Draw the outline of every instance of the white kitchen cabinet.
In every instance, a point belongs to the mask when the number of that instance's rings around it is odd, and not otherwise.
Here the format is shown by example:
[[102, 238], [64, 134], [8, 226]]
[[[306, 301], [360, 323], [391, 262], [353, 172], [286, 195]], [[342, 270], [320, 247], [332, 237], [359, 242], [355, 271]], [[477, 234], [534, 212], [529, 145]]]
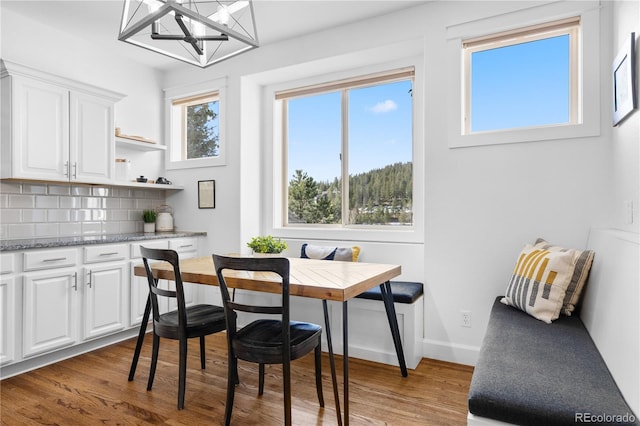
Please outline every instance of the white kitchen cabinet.
[[85, 266], [83, 270], [83, 326], [82, 339], [90, 339], [126, 329], [126, 308], [128, 300], [128, 271], [126, 259], [128, 258], [128, 246], [124, 244], [112, 244], [110, 245], [89, 246], [83, 248]]
[[109, 99], [84, 93], [70, 92], [70, 120], [69, 161], [71, 165], [71, 180], [89, 183], [102, 183], [109, 182], [115, 179], [115, 154], [114, 135], [115, 131], [114, 102]]
[[[198, 253], [197, 250], [197, 245], [198, 241], [197, 238], [180, 238], [169, 240], [169, 248], [178, 252], [180, 259], [185, 259], [197, 257]], [[186, 306], [190, 306], [196, 304], [198, 284], [183, 282], [185, 301]], [[170, 300], [168, 311], [177, 309], [177, 300]], [[175, 283], [172, 281], [168, 283], [168, 288], [171, 290], [175, 290]]]
[[[141, 322], [149, 292], [147, 278], [134, 275], [134, 267], [143, 264], [141, 259], [140, 246], [144, 246], [148, 248], [165, 249], [169, 248], [178, 252], [180, 259], [192, 258], [197, 256], [198, 239], [194, 237], [180, 238], [166, 240], [157, 240], [131, 244], [131, 255], [132, 259], [131, 266], [131, 291], [130, 295], [131, 299], [130, 326], [137, 325]], [[185, 283], [184, 287], [185, 293], [185, 302], [187, 306], [194, 305], [197, 301], [197, 288], [198, 284]], [[177, 309], [176, 301], [168, 302], [167, 298], [161, 298], [160, 303], [160, 308], [161, 312], [166, 312]], [[160, 280], [158, 285], [162, 288], [175, 290], [175, 284], [166, 280]]]
[[[183, 258], [197, 255], [197, 238], [169, 238], [133, 242], [116, 242], [52, 248], [36, 248], [22, 251], [0, 253], [0, 380], [90, 350], [129, 338], [137, 334], [141, 318], [135, 319], [143, 314], [148, 292], [146, 278], [132, 276], [133, 266], [141, 263], [139, 246], [168, 249], [170, 245], [180, 251]], [[187, 294], [189, 303], [198, 303], [196, 290], [191, 288]], [[162, 285], [166, 288], [170, 285], [165, 280]], [[167, 302], [162, 311], [170, 309]]]
[[130, 281], [130, 317], [129, 326], [140, 325], [144, 312], [149, 292], [147, 278], [134, 275], [134, 267], [143, 264], [140, 251], [140, 246], [157, 249], [166, 249], [170, 246], [168, 240], [150, 240], [152, 241], [139, 242], [131, 244]]
[[125, 262], [96, 265], [89, 268], [84, 268], [84, 275], [85, 280], [83, 292], [84, 323], [82, 339], [89, 339], [122, 330], [126, 327], [125, 315], [126, 311], [126, 291], [128, 280], [128, 269]]
[[16, 360], [16, 319], [16, 286], [14, 254], [4, 254], [0, 256], [0, 365], [12, 362]]
[[82, 183], [109, 183], [113, 181], [115, 164], [115, 134], [114, 113], [115, 103], [124, 95], [69, 80], [3, 60], [2, 89], [10, 94], [2, 104], [7, 113], [2, 116], [2, 178], [34, 179], [48, 181], [66, 181]]
[[78, 302], [78, 268], [62, 268], [24, 274], [23, 315], [23, 356], [27, 357], [75, 344], [78, 338]]

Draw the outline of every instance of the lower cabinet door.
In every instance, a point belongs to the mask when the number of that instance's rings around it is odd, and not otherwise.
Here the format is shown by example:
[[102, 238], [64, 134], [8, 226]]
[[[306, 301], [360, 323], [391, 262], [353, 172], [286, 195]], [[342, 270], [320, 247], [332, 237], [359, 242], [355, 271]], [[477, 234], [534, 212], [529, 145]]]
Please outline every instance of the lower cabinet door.
[[0, 365], [9, 363], [15, 361], [16, 357], [15, 342], [16, 326], [16, 309], [15, 305], [16, 301], [16, 286], [15, 277], [11, 276], [0, 276]]
[[77, 269], [69, 269], [51, 270], [46, 272], [29, 274], [24, 274], [23, 321], [23, 355], [27, 357], [74, 344], [77, 340], [78, 296], [78, 276]]
[[125, 328], [126, 299], [125, 294], [128, 272], [126, 263], [113, 264], [96, 266], [83, 269], [84, 287], [84, 316], [83, 339], [89, 339], [116, 332]]

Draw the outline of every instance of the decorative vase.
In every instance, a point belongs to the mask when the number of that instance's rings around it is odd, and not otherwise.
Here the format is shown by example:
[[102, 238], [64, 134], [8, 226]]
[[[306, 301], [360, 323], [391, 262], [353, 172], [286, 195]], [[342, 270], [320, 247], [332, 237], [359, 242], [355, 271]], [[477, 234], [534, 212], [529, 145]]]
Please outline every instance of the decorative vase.
[[154, 233], [155, 231], [155, 222], [151, 222], [153, 223], [144, 223], [144, 233]]

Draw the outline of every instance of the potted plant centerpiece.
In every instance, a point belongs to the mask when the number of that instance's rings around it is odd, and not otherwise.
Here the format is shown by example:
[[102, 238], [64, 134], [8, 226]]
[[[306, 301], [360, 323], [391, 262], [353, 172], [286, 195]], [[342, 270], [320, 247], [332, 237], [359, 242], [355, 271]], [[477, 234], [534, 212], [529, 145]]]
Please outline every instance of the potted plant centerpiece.
[[153, 210], [143, 210], [142, 216], [143, 214], [144, 228], [144, 233], [154, 233], [155, 231], [155, 224], [157, 213]]
[[253, 237], [249, 243], [246, 245], [253, 250], [254, 254], [278, 254], [287, 248], [286, 242], [279, 239], [277, 239], [270, 235], [265, 236], [261, 236]]

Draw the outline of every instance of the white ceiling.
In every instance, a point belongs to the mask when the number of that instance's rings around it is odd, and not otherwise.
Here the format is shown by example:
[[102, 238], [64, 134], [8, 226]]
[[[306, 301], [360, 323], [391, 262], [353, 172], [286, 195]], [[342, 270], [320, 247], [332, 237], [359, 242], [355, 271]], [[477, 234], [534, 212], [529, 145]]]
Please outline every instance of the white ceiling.
[[[145, 64], [161, 69], [169, 69], [183, 63], [117, 40], [123, 4], [124, 0], [0, 0], [0, 7], [32, 18], [37, 21], [69, 33], [109, 50], [117, 50], [119, 54], [130, 57]], [[414, 0], [327, 0], [323, 1], [311, 0], [253, 0], [259, 43], [263, 46], [303, 35], [328, 29], [415, 6], [426, 1]]]

